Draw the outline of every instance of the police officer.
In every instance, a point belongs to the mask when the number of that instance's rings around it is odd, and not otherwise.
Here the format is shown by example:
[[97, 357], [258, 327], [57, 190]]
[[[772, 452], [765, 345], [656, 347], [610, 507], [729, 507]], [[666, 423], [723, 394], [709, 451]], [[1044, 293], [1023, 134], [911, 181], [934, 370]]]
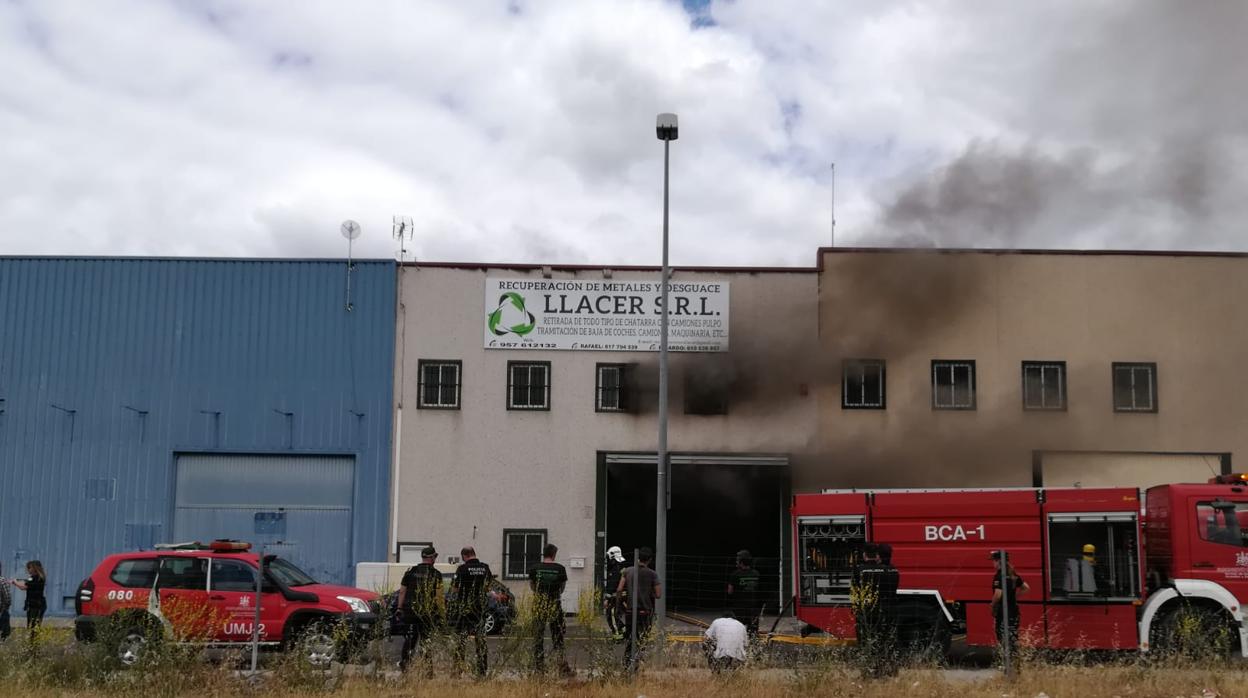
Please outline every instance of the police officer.
[[462, 664], [468, 633], [474, 634], [475, 652], [475, 670], [478, 676], [484, 676], [487, 670], [487, 652], [484, 623], [487, 606], [487, 596], [493, 575], [488, 565], [477, 558], [474, 547], [468, 546], [461, 549], [461, 556], [464, 561], [457, 569], [452, 581], [451, 590], [455, 605], [456, 632], [455, 659], [457, 664]]
[[752, 639], [757, 637], [760, 611], [759, 600], [760, 573], [752, 567], [752, 556], [749, 550], [742, 549], [738, 552], [736, 558], [736, 569], [730, 574], [727, 586], [728, 601], [734, 617], [746, 626], [748, 635]]
[[[1012, 563], [1006, 562], [1006, 573], [1002, 576], [1002, 560], [999, 551], [991, 551], [990, 558], [994, 561], [995, 569], [992, 581], [993, 594], [990, 605], [999, 646], [1003, 648], [1008, 644], [1012, 656], [1017, 643], [1020, 623], [1020, 614], [1018, 596], [1029, 591], [1029, 586], [1017, 572]], [[1003, 609], [1009, 613], [1003, 615]], [[1004, 586], [1001, 580], [1005, 577]]]
[[544, 638], [546, 627], [550, 629], [552, 648], [558, 659], [560, 675], [569, 676], [572, 672], [566, 660], [564, 645], [566, 627], [561, 598], [568, 579], [565, 567], [555, 561], [559, 549], [554, 544], [547, 544], [543, 550], [543, 560], [529, 571], [530, 587], [534, 594], [534, 644], [533, 649], [534, 669], [539, 674], [545, 671]]
[[[422, 563], [408, 569], [402, 580], [397, 604], [407, 628], [400, 663], [400, 670], [406, 670], [414, 651], [420, 648], [423, 659], [428, 660], [427, 641], [443, 624], [443, 610], [439, 602], [442, 583], [441, 573], [434, 567], [438, 554], [434, 546], [425, 546], [421, 552]], [[427, 664], [427, 672], [432, 674], [432, 666]]]
[[884, 544], [868, 544], [864, 548], [862, 561], [854, 570], [851, 596], [854, 608], [859, 647], [865, 661], [867, 674], [875, 678], [897, 674], [896, 622], [895, 616], [896, 594], [899, 584], [899, 573], [891, 563], [891, 547]]

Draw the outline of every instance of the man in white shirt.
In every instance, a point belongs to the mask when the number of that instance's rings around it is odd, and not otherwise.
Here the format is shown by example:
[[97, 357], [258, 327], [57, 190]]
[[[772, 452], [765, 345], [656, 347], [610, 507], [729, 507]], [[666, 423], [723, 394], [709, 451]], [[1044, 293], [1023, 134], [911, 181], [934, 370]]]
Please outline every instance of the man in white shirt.
[[712, 622], [705, 632], [704, 646], [711, 670], [716, 673], [734, 670], [746, 662], [746, 653], [748, 638], [746, 626], [732, 616], [731, 612], [726, 612], [724, 616]]

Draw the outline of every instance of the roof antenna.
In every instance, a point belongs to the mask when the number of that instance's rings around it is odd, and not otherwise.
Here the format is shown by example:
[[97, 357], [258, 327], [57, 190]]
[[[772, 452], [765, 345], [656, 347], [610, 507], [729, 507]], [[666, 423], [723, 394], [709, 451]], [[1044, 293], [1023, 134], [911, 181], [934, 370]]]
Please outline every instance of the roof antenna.
[[830, 202], [831, 208], [831, 217], [830, 246], [835, 247], [835, 229], [836, 225], [835, 210], [835, 162], [831, 163], [831, 198]]
[[401, 264], [405, 259], [407, 251], [407, 247], [406, 243], [412, 241], [414, 234], [414, 228], [412, 218], [408, 216], [393, 215], [392, 236], [399, 243], [398, 260]]
[[346, 275], [346, 302], [345, 307], [348, 312], [353, 311], [353, 305], [351, 301], [351, 277], [353, 269], [352, 254], [352, 242], [359, 237], [361, 233], [361, 226], [356, 221], [348, 219], [342, 223], [340, 228], [342, 236], [348, 240], [347, 274]]

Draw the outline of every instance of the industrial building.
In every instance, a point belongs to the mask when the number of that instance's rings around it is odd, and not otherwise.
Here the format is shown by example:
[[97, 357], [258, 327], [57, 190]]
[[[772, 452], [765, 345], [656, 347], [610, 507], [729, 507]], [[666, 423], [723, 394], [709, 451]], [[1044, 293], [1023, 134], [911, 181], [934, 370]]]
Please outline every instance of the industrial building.
[[25, 560], [42, 559], [50, 577], [47, 592], [50, 613], [72, 613], [75, 588], [105, 554], [171, 541], [228, 537], [263, 542], [325, 581], [350, 582], [356, 561], [383, 559], [387, 549], [387, 504], [390, 485], [395, 288], [393, 261], [337, 261], [0, 257], [0, 547], [6, 576], [16, 575]]
[[[231, 537], [266, 543], [328, 581], [350, 582], [357, 561], [412, 561], [420, 547], [432, 542], [450, 562], [469, 544], [516, 590], [545, 542], [556, 543], [569, 572], [568, 607], [593, 586], [607, 545], [631, 550], [654, 542], [659, 268], [343, 261], [49, 258], [10, 258], [0, 259], [0, 549], [6, 574], [27, 559], [42, 558], [49, 570], [52, 611], [71, 609], [75, 586], [103, 554], [167, 541]], [[717, 608], [735, 551], [752, 550], [778, 607], [790, 593], [790, 495], [833, 487], [1134, 486], [1203, 479], [1244, 466], [1248, 376], [1239, 366], [1248, 349], [1248, 256], [1242, 254], [824, 248], [815, 266], [799, 268], [677, 268], [673, 274], [668, 586], [673, 608]]]
[[[526, 265], [404, 264], [398, 273], [401, 300], [398, 329], [394, 551], [400, 561], [411, 561], [426, 542], [453, 558], [468, 544], [505, 580], [524, 578], [547, 541], [556, 544], [571, 576], [564, 607], [574, 608], [580, 591], [594, 588], [594, 571], [607, 546], [646, 547], [654, 542], [657, 367], [657, 268], [547, 267]], [[780, 597], [779, 577], [787, 545], [790, 455], [815, 433], [816, 404], [802, 377], [781, 366], [757, 366], [754, 361], [779, 348], [809, 348], [817, 341], [816, 274], [808, 269], [676, 269], [673, 276], [670, 450], [672, 454], [669, 591], [675, 606], [717, 606], [723, 604], [722, 580], [737, 549], [748, 548], [769, 568], [771, 589]]]
[[[1237, 367], [1248, 349], [1248, 308], [1241, 301], [1248, 281], [1248, 256], [1233, 254], [826, 248], [815, 267], [794, 269], [676, 269], [674, 284], [723, 283], [724, 340], [673, 356], [668, 580], [673, 608], [720, 605], [734, 550], [749, 547], [772, 574], [777, 603], [788, 597], [788, 494], [846, 487], [1135, 486], [1205, 479], [1234, 467], [1236, 454], [1247, 454], [1248, 376]], [[654, 338], [629, 317], [653, 307], [642, 282], [656, 282], [658, 268], [450, 264], [402, 265], [395, 391], [399, 396], [393, 553], [410, 561], [419, 545], [431, 542], [453, 557], [467, 543], [506, 577], [520, 577], [546, 541], [557, 543], [573, 577], [568, 602], [591, 584], [606, 545], [630, 548], [654, 541], [655, 345], [629, 344], [637, 337]], [[704, 306], [691, 296], [682, 307], [696, 315]]]

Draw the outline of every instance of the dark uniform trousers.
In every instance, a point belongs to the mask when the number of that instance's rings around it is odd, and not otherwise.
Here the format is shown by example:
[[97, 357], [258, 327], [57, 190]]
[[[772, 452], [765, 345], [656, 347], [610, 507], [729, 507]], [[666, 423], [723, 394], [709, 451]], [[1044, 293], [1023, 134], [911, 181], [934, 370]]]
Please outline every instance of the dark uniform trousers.
[[[422, 658], [428, 660], [429, 653], [428, 649], [429, 641], [439, 624], [436, 619], [425, 616], [412, 615], [404, 618], [407, 625], [407, 631], [405, 635], [400, 662], [400, 669], [406, 669], [415, 651], [420, 650]], [[427, 670], [433, 671], [430, 665]]]
[[653, 619], [651, 614], [638, 609], [636, 633], [637, 645], [634, 646], [633, 638], [632, 617], [632, 611], [625, 609], [625, 642], [624, 661], [626, 670], [631, 672], [637, 670], [642, 650], [647, 642]]
[[857, 570], [855, 583], [875, 589], [875, 602], [859, 610], [855, 617], [859, 649], [865, 653], [868, 674], [874, 677], [896, 675], [898, 660], [897, 653], [898, 649], [896, 599], [899, 577], [897, 570], [890, 565], [882, 564], [869, 564]]
[[467, 637], [470, 633], [474, 635], [475, 664], [474, 669], [478, 675], [484, 676], [487, 670], [487, 656], [486, 633], [484, 626], [485, 615], [483, 609], [470, 607], [462, 609], [457, 615], [456, 626], [456, 640], [454, 654], [456, 664], [462, 664], [465, 658]]
[[566, 668], [565, 638], [566, 632], [566, 626], [565, 615], [560, 602], [557, 598], [554, 602], [546, 601], [538, 605], [543, 609], [534, 615], [534, 625], [533, 629], [534, 641], [533, 647], [534, 667], [536, 671], [541, 672], [545, 670], [545, 653], [544, 640], [547, 627], [550, 632], [552, 649], [561, 668]]

